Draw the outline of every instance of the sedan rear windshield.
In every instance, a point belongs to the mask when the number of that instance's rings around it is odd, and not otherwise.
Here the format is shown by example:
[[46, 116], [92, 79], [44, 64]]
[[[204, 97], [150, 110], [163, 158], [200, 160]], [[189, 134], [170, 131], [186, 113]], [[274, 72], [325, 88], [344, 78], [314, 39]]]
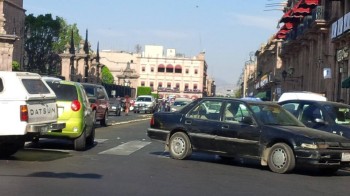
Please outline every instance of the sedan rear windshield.
[[78, 98], [77, 90], [75, 86], [71, 85], [62, 84], [54, 82], [48, 82], [48, 84], [50, 87], [55, 93], [57, 97], [57, 100], [64, 101], [68, 101], [77, 100]]

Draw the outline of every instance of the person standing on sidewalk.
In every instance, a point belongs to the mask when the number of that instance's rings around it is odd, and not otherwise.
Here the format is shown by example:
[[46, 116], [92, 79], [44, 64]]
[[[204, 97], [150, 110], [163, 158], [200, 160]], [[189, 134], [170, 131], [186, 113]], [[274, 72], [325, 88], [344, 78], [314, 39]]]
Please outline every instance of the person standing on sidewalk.
[[125, 98], [125, 115], [127, 116], [129, 112], [130, 104], [130, 99], [129, 95], [126, 95]]

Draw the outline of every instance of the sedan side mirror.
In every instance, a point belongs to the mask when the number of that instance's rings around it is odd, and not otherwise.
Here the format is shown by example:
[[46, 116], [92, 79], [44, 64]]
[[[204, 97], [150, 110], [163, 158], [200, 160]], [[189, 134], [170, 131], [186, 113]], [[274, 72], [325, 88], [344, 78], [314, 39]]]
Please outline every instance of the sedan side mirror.
[[252, 125], [253, 124], [253, 120], [252, 117], [248, 116], [244, 116], [246, 117], [243, 117], [241, 121], [242, 123]]

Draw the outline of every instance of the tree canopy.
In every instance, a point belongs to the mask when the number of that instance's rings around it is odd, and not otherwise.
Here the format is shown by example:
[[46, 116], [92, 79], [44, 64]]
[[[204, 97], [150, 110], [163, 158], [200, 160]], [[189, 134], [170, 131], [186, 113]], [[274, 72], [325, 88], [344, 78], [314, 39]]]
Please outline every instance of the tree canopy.
[[108, 68], [109, 67], [103, 66], [101, 70], [102, 82], [102, 83], [109, 84], [114, 84], [114, 78], [112, 74]]
[[71, 31], [73, 30], [74, 43], [77, 48], [81, 38], [76, 24], [68, 25], [64, 19], [60, 17], [53, 19], [51, 14], [39, 15], [36, 17], [32, 14], [25, 17], [25, 47], [24, 45], [25, 53], [24, 68], [28, 71], [39, 72], [37, 73], [55, 74], [60, 73], [61, 62], [60, 58], [58, 54], [63, 53], [66, 44], [69, 43], [71, 36]]

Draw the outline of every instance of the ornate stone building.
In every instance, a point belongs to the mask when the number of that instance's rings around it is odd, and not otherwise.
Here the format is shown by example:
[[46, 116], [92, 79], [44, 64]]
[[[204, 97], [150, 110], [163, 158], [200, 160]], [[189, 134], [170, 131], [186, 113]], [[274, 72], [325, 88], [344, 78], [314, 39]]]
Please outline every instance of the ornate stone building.
[[136, 88], [139, 86], [147, 86], [152, 88], [154, 94], [158, 94], [161, 97], [173, 96], [182, 97], [197, 98], [208, 95], [215, 95], [215, 84], [214, 80], [207, 80], [207, 70], [208, 66], [206, 63], [204, 53], [201, 53], [194, 57], [190, 58], [177, 55], [175, 49], [167, 49], [165, 54], [163, 46], [146, 45], [142, 54], [137, 54], [120, 51], [102, 51], [101, 54], [100, 62], [108, 67], [115, 78], [116, 84]]
[[23, 0], [0, 0], [0, 70], [5, 71], [12, 71], [12, 61], [15, 60], [22, 65], [23, 63], [23, 52], [24, 40], [23, 42], [24, 29], [25, 11], [23, 8]]
[[[288, 0], [284, 13], [279, 22], [280, 28], [276, 33], [274, 39], [269, 41], [264, 50], [260, 49], [257, 52], [257, 77], [254, 78], [256, 84], [260, 79], [260, 89], [262, 81], [266, 80], [263, 74], [267, 75], [269, 87], [275, 86], [275, 89], [271, 88], [270, 97], [268, 100], [277, 100], [282, 92], [293, 91], [310, 91], [323, 94], [331, 101], [342, 99], [347, 103], [350, 103], [350, 83], [349, 54], [348, 50], [350, 42], [350, 2], [346, 0], [340, 0], [336, 1], [328, 0]], [[255, 89], [259, 91], [259, 87]]]

